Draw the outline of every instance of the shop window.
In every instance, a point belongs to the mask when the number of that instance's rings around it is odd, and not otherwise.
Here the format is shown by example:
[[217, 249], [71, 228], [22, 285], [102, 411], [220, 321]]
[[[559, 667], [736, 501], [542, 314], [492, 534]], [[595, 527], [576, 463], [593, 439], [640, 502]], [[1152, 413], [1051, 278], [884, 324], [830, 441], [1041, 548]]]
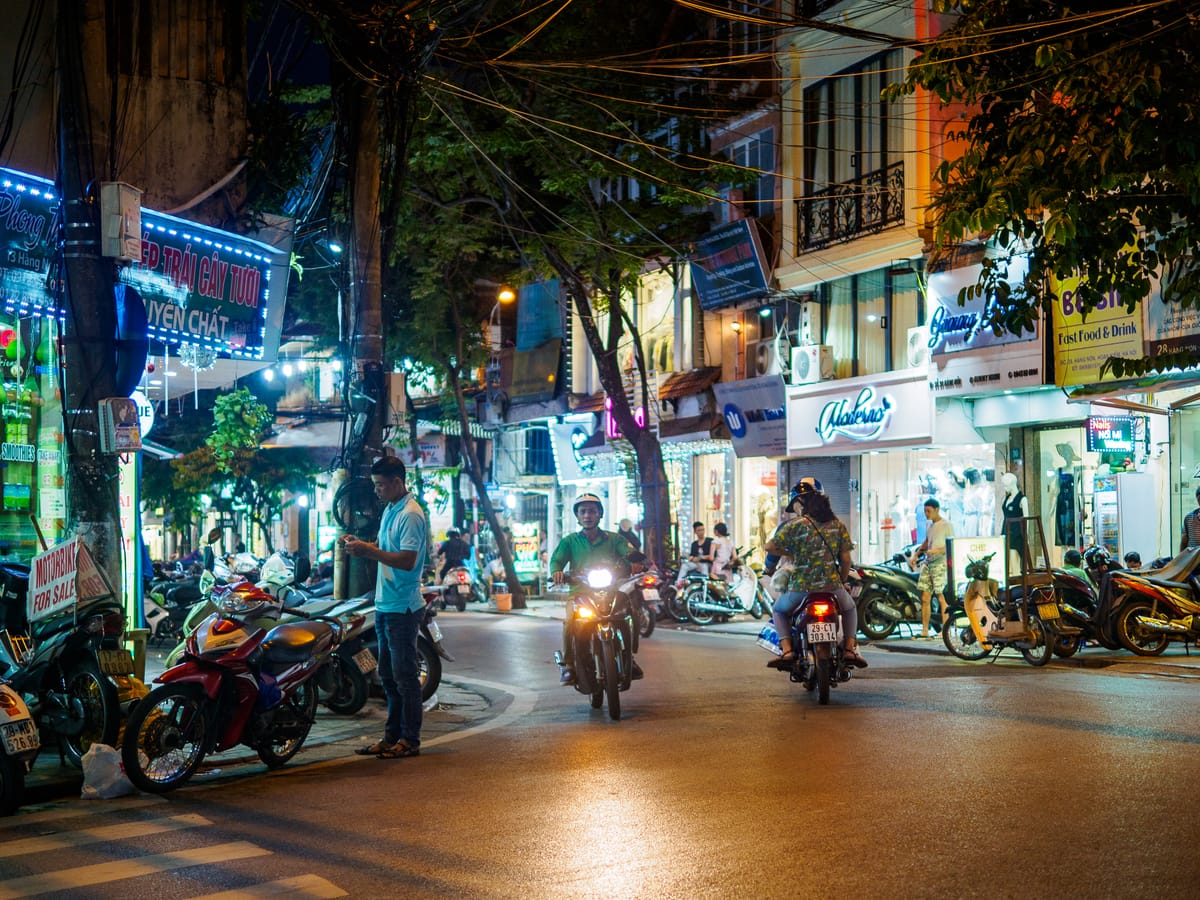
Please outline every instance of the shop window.
[[551, 445], [549, 431], [544, 428], [531, 428], [526, 431], [526, 462], [524, 474], [531, 475], [548, 475], [553, 476], [555, 472], [555, 465]]

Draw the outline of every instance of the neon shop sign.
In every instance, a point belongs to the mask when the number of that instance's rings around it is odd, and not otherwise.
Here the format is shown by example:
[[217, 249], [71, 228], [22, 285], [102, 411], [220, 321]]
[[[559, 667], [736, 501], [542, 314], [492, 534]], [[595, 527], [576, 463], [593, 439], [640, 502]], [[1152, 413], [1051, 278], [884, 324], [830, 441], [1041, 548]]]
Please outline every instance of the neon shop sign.
[[828, 443], [840, 436], [859, 441], [869, 441], [878, 438], [890, 422], [894, 404], [890, 397], [877, 395], [871, 387], [864, 387], [852, 401], [848, 397], [826, 403], [821, 410], [816, 428], [817, 433], [823, 442]]
[[[612, 404], [611, 398], [605, 398], [605, 433], [607, 438], [611, 440], [622, 438], [623, 435], [611, 412]], [[646, 424], [645, 408], [639, 406], [633, 412], [634, 420], [639, 429], [644, 429]]]

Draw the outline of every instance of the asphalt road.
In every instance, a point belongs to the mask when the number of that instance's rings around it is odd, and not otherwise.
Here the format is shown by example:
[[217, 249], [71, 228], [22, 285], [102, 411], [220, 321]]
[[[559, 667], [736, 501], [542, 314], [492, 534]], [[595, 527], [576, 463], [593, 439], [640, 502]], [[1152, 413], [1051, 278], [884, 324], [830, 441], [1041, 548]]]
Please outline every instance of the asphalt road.
[[[537, 618], [446, 613], [440, 621], [458, 661], [444, 675], [492, 704], [486, 716], [433, 736], [417, 759], [384, 761], [341, 754], [274, 773], [192, 785], [165, 798], [131, 797], [99, 804], [65, 799], [0, 821], [0, 898], [54, 892], [58, 898], [428, 897], [1068, 897], [1197, 896], [1200, 699], [1192, 677], [1164, 677], [1139, 665], [1031, 667], [1016, 658], [989, 665], [867, 649], [871, 667], [834, 691], [828, 707], [765, 665], [767, 656], [745, 635], [658, 630], [638, 655], [648, 676], [623, 695], [624, 718], [614, 723], [574, 691], [559, 688], [551, 654], [559, 639], [560, 623]], [[290, 892], [264, 893], [287, 879]]]

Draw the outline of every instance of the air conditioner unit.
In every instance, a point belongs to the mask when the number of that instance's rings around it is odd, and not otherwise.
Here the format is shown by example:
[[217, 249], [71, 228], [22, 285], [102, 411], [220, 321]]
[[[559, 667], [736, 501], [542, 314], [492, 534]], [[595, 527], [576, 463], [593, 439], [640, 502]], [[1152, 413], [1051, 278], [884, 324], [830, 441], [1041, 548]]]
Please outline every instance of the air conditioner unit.
[[930, 361], [930, 349], [929, 345], [930, 335], [928, 326], [919, 326], [908, 329], [907, 350], [907, 368], [923, 368], [928, 366]]
[[832, 379], [835, 374], [833, 348], [829, 345], [814, 345], [794, 347], [791, 354], [791, 383], [795, 385], [812, 383]]
[[780, 343], [776, 338], [755, 342], [750, 347], [750, 353], [747, 362], [747, 371], [753, 371], [755, 376], [763, 376], [784, 373], [784, 362], [781, 358]]

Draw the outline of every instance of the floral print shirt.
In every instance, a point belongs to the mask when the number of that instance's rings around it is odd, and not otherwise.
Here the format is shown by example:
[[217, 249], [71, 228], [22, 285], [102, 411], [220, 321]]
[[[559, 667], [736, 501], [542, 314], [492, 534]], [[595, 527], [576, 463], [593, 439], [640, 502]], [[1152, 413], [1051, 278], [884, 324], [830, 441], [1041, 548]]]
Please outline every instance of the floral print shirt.
[[776, 535], [776, 540], [792, 560], [794, 566], [788, 584], [788, 591], [810, 591], [840, 585], [840, 554], [852, 552], [853, 546], [848, 531], [841, 521], [836, 518], [830, 522], [819, 524], [809, 518], [800, 516], [787, 523]]

